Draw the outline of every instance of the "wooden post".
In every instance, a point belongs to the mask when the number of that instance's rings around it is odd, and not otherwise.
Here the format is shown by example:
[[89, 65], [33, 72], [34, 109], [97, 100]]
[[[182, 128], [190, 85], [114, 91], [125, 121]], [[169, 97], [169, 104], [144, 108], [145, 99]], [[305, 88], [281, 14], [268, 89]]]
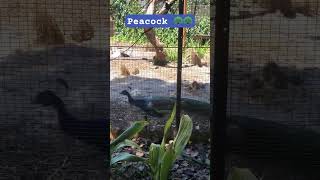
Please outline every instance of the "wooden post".
[[[187, 46], [186, 45], [186, 28], [183, 28], [183, 41], [182, 39], [183, 43], [183, 47]], [[187, 0], [184, 0], [183, 9], [183, 14], [187, 14]]]

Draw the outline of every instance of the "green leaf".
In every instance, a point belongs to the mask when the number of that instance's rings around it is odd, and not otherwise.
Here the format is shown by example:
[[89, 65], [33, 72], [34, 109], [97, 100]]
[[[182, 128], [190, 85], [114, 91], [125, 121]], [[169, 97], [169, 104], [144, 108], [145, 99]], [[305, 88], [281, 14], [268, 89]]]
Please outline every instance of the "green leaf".
[[176, 156], [180, 156], [182, 152], [187, 144], [191, 136], [192, 132], [193, 126], [191, 118], [187, 115], [183, 115], [181, 118], [178, 132], [174, 140], [173, 145], [176, 155]]
[[164, 133], [161, 145], [163, 148], [167, 140], [168, 135], [168, 131], [169, 131], [173, 121], [175, 119], [176, 111], [176, 103], [173, 108], [172, 112], [169, 119], [167, 121], [164, 128]]
[[256, 176], [248, 169], [242, 168], [232, 168], [232, 169], [228, 176], [228, 180], [258, 180]]
[[163, 158], [162, 161], [160, 172], [160, 180], [167, 180], [169, 176], [170, 171], [174, 162], [176, 158], [174, 150], [171, 148], [169, 148], [165, 153]]
[[134, 155], [130, 154], [126, 152], [121, 152], [123, 153], [120, 153], [114, 157], [111, 158], [110, 165], [111, 166], [118, 162], [125, 161], [136, 162], [141, 161], [145, 161], [145, 159]]
[[132, 147], [136, 149], [141, 150], [140, 146], [131, 140], [125, 139], [127, 140], [123, 140], [125, 141], [119, 143], [118, 145], [114, 147], [114, 151], [117, 151], [124, 147]]
[[160, 167], [160, 157], [162, 156], [161, 153], [160, 148], [161, 150], [160, 145], [152, 143], [150, 146], [149, 153], [149, 160], [148, 162], [151, 169], [153, 173], [153, 175], [156, 171], [156, 170], [160, 168], [159, 165]]
[[111, 152], [114, 151], [115, 146], [116, 146], [120, 143], [124, 141], [125, 139], [129, 139], [133, 138], [135, 134], [139, 133], [148, 123], [147, 121], [137, 121], [135, 122], [119, 136], [113, 141], [111, 142], [110, 146]]

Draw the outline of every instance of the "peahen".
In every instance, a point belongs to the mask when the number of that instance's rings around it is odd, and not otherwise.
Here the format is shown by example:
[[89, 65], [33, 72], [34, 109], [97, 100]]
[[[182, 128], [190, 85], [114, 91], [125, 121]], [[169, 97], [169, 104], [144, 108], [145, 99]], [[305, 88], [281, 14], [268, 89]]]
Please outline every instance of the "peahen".
[[[172, 109], [176, 101], [176, 97], [155, 96], [148, 97], [138, 96], [133, 97], [127, 90], [123, 90], [120, 94], [125, 95], [128, 97], [129, 104], [133, 105], [141, 109], [147, 113], [148, 115], [161, 117], [163, 112], [170, 112]], [[181, 104], [182, 110], [189, 112], [199, 113], [209, 115], [210, 113], [210, 104], [208, 103], [192, 99], [185, 98], [181, 98]]]
[[108, 136], [107, 131], [107, 125], [108, 127], [107, 119], [101, 118], [103, 119], [83, 120], [78, 120], [68, 112], [64, 103], [55, 93], [49, 90], [39, 92], [33, 101], [34, 104], [40, 104], [44, 106], [51, 106], [57, 111], [58, 115], [59, 124], [62, 130], [69, 135], [90, 144], [94, 145], [100, 149], [100, 150], [105, 151], [107, 147], [107, 140]]

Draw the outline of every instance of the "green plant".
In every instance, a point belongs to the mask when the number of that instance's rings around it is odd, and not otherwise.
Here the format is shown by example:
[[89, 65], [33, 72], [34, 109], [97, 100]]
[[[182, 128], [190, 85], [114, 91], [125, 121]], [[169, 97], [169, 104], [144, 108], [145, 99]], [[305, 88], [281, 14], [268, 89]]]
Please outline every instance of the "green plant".
[[113, 155], [114, 153], [119, 151], [123, 148], [128, 146], [133, 148], [140, 149], [139, 145], [138, 145], [134, 142], [129, 139], [131, 139], [138, 133], [147, 125], [148, 125], [148, 122], [144, 121], [136, 121], [138, 122], [134, 122], [131, 126], [115, 139], [110, 143], [110, 166], [111, 166], [118, 162], [123, 161], [144, 161], [144, 159], [140, 157], [130, 154], [126, 152], [122, 152], [114, 156]]
[[189, 140], [192, 133], [193, 126], [191, 118], [185, 114], [181, 117], [179, 129], [177, 134], [173, 141], [169, 141], [169, 144], [166, 144], [169, 134], [168, 134], [176, 113], [176, 107], [175, 105], [170, 117], [166, 123], [164, 129], [164, 133], [161, 145], [152, 143], [149, 149], [149, 156], [148, 163], [150, 167], [153, 180], [167, 180], [171, 169], [175, 161], [182, 153]]
[[176, 48], [165, 48], [165, 53], [166, 51], [168, 61], [171, 62], [177, 61], [178, 49]]
[[[139, 44], [143, 44], [148, 42], [147, 38], [143, 34], [144, 30], [141, 28], [127, 28], [124, 22], [125, 16], [129, 14], [142, 14], [141, 10], [142, 6], [138, 1], [131, 1], [127, 2], [126, 0], [113, 0], [112, 5], [113, 15], [115, 23], [115, 40], [122, 42], [129, 42], [131, 43], [136, 42]], [[177, 28], [155, 28], [156, 34], [160, 41], [168, 47], [177, 46], [177, 42], [178, 32]], [[210, 32], [210, 21], [209, 17], [204, 17], [196, 20], [196, 27], [188, 29], [187, 37], [188, 42], [195, 41], [191, 38], [197, 34], [203, 34], [208, 35]], [[183, 20], [180, 16], [178, 20], [181, 24]], [[169, 12], [174, 13], [174, 8]], [[189, 21], [189, 18], [185, 18], [185, 21]], [[177, 7], [177, 3], [173, 5]]]

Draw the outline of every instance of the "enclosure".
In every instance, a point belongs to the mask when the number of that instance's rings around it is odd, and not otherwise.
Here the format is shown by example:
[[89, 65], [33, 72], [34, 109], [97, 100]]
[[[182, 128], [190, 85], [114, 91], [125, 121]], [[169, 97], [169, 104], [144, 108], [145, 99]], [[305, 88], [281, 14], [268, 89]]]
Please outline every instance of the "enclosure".
[[107, 126], [107, 70], [106, 52], [107, 26], [106, 1], [54, 0], [50, 1], [40, 0], [35, 1], [23, 0], [0, 0], [0, 44], [1, 48], [0, 55], [0, 129], [1, 134], [0, 141], [0, 179], [27, 179], [31, 180], [48, 179], [105, 179], [107, 171], [103, 160], [107, 155], [93, 146], [89, 145], [70, 136], [62, 130], [58, 113], [51, 105], [46, 107], [33, 103], [37, 94], [49, 90], [61, 98], [69, 112], [77, 119], [85, 123], [89, 119], [100, 118], [105, 119], [105, 126]]
[[[229, 160], [237, 165], [227, 165], [250, 168], [256, 176], [265, 180], [280, 179], [319, 179], [318, 164], [319, 159], [316, 152], [319, 148], [319, 117], [320, 113], [319, 98], [319, 49], [319, 1], [289, 0], [280, 1], [266, 0], [252, 1], [231, 1], [230, 18], [228, 73], [228, 98], [227, 113], [229, 118], [246, 131], [245, 136], [245, 143], [240, 146], [230, 146], [236, 154], [242, 156], [242, 161], [237, 158]], [[240, 116], [248, 119], [242, 119], [235, 116]]]
[[[188, 2], [188, 12], [196, 13], [199, 30], [187, 30], [188, 42], [184, 49], [182, 75], [183, 98], [194, 99], [207, 103], [218, 95], [213, 90], [215, 86], [223, 86], [223, 82], [217, 82], [214, 78], [212, 70], [218, 61], [227, 61], [227, 74], [217, 73], [217, 77], [222, 77], [228, 80], [226, 103], [227, 107], [226, 111], [227, 119], [214, 119], [210, 122], [225, 121], [226, 129], [226, 153], [217, 155], [225, 155], [227, 173], [235, 167], [242, 168], [247, 168], [258, 178], [266, 180], [281, 179], [319, 179], [318, 166], [319, 158], [316, 152], [319, 148], [319, 116], [320, 112], [318, 82], [320, 77], [318, 72], [319, 56], [319, 39], [318, 29], [319, 1], [287, 0], [281, 1], [269, 0], [245, 1], [233, 1], [217, 8], [226, 8], [218, 11], [215, 7], [211, 7], [211, 12], [208, 2], [200, 1]], [[134, 96], [153, 97], [176, 96], [176, 79], [177, 71], [174, 53], [170, 45], [177, 46], [177, 31], [168, 29], [164, 30], [155, 30], [157, 36], [167, 54], [168, 64], [160, 66], [155, 66], [155, 61], [159, 55], [156, 48], [150, 44], [144, 44], [148, 35], [139, 30], [131, 30], [121, 27], [115, 20], [115, 34], [112, 38], [111, 49], [111, 99], [115, 99], [111, 106], [112, 112], [111, 119], [115, 127], [121, 127], [131, 120], [144, 119], [144, 111], [130, 104], [125, 95], [120, 95], [121, 91], [126, 90]], [[228, 54], [228, 59], [219, 59], [211, 56], [212, 61], [208, 60], [210, 54], [218, 54], [209, 50], [207, 46], [210, 30], [212, 35], [216, 34], [214, 26], [206, 32], [209, 22], [204, 23], [204, 17], [211, 13], [212, 20], [216, 17], [216, 12], [229, 14], [230, 18], [219, 16], [214, 20], [228, 24], [228, 33], [226, 38], [227, 48], [223, 49], [217, 49], [225, 46], [212, 47], [215, 42], [211, 42], [211, 48]], [[183, 113], [190, 114], [195, 125], [192, 136], [193, 142], [187, 147], [187, 151], [198, 151], [197, 144], [208, 144], [210, 125], [208, 120], [209, 114], [192, 112], [185, 109]], [[161, 135], [166, 118], [151, 117], [152, 125], [145, 136], [152, 141], [157, 141]], [[131, 8], [122, 12], [132, 13], [143, 12], [143, 3], [137, 7], [131, 4]], [[173, 176], [180, 176], [179, 172], [190, 172], [195, 164], [191, 163], [181, 171], [173, 170]], [[200, 67], [193, 65], [196, 55], [202, 61]], [[188, 178], [201, 178], [196, 172]], [[202, 161], [199, 153], [192, 158]], [[218, 37], [211, 37], [220, 42], [225, 39]], [[218, 1], [211, 1], [212, 6], [216, 6]], [[207, 49], [206, 55], [202, 57], [203, 49]], [[193, 42], [197, 42], [196, 47], [190, 48]], [[207, 165], [197, 162], [202, 166], [206, 169]], [[202, 152], [207, 148], [199, 146]], [[210, 86], [210, 76], [214, 85]], [[214, 96], [210, 98], [210, 90]], [[206, 6], [205, 10], [198, 10]], [[172, 12], [176, 11], [173, 5]], [[214, 127], [214, 131], [220, 127]]]
[[[193, 126], [191, 138], [183, 152], [170, 171], [170, 179], [207, 179], [216, 175], [210, 173], [210, 166], [217, 169], [223, 164], [222, 171], [211, 171], [226, 176], [236, 168], [246, 169], [260, 180], [320, 180], [319, 166], [320, 158], [319, 124], [320, 114], [320, 48], [319, 19], [320, 3], [316, 0], [251, 0], [211, 1], [205, 0], [185, 1], [184, 12], [196, 15], [196, 27], [184, 30], [180, 37], [176, 28], [160, 29], [132, 29], [124, 27], [123, 18], [128, 14], [168, 13], [179, 14], [179, 0], [151, 1], [113, 0], [109, 2], [101, 0], [90, 1], [74, 0], [0, 0], [0, 123], [0, 179], [105, 179], [108, 174], [106, 160], [109, 155], [106, 146], [110, 121], [112, 135], [117, 136], [134, 122], [140, 120], [147, 120], [150, 124], [133, 139], [141, 148], [141, 152], [129, 147], [123, 150], [141, 157], [149, 158], [148, 146], [152, 143], [161, 143], [165, 125], [170, 115], [181, 85], [181, 112], [191, 117]], [[150, 179], [149, 167], [142, 163], [124, 162], [112, 167], [112, 178], [117, 179]], [[178, 48], [182, 49], [182, 80], [178, 78]], [[215, 142], [211, 135], [213, 131], [224, 145], [211, 149], [210, 144]], [[162, 107], [155, 105], [153, 111], [139, 105], [138, 99], [147, 104], [159, 102]], [[214, 164], [216, 160], [210, 162], [212, 151], [226, 163]], [[220, 114], [221, 119], [214, 119], [215, 114]], [[178, 38], [182, 38], [182, 45], [179, 47]], [[149, 5], [155, 2], [154, 11]], [[223, 89], [228, 90], [224, 99]], [[217, 122], [226, 126], [216, 127]], [[214, 35], [222, 32], [224, 37]]]
[[[114, 31], [111, 40], [110, 79], [111, 123], [113, 131], [120, 131], [127, 127], [132, 122], [144, 119], [146, 115], [151, 124], [139, 136], [146, 149], [151, 142], [161, 142], [163, 135], [163, 128], [172, 110], [177, 92], [177, 73], [178, 51], [178, 28], [158, 28], [152, 30], [159, 41], [154, 44], [152, 41], [152, 37], [142, 29], [134, 29], [125, 27], [123, 19], [127, 14], [147, 14], [151, 1], [127, 1], [127, 4], [120, 0], [111, 1], [111, 9]], [[185, 29], [183, 48], [182, 73], [182, 99], [187, 99], [188, 102], [182, 102], [182, 108], [183, 114], [188, 114], [192, 119], [194, 128], [193, 130], [192, 143], [186, 150], [191, 159], [183, 158], [179, 159], [175, 166], [172, 175], [174, 179], [208, 179], [209, 171], [209, 146], [210, 86], [210, 6], [208, 1], [187, 1], [185, 14], [194, 14], [196, 18], [196, 24], [195, 28]], [[153, 109], [164, 110], [164, 116], [162, 117], [149, 113], [139, 107], [139, 105], [129, 101], [126, 95], [121, 94], [124, 90], [128, 91], [134, 99], [142, 99], [146, 102], [151, 102], [155, 104]], [[172, 14], [179, 14], [178, 1], [176, 1], [167, 13]], [[165, 1], [156, 4], [156, 12], [160, 13], [164, 6]], [[199, 111], [195, 110], [195, 106], [199, 106]], [[157, 59], [164, 61], [158, 64]], [[130, 172], [127, 177], [133, 177]]]

